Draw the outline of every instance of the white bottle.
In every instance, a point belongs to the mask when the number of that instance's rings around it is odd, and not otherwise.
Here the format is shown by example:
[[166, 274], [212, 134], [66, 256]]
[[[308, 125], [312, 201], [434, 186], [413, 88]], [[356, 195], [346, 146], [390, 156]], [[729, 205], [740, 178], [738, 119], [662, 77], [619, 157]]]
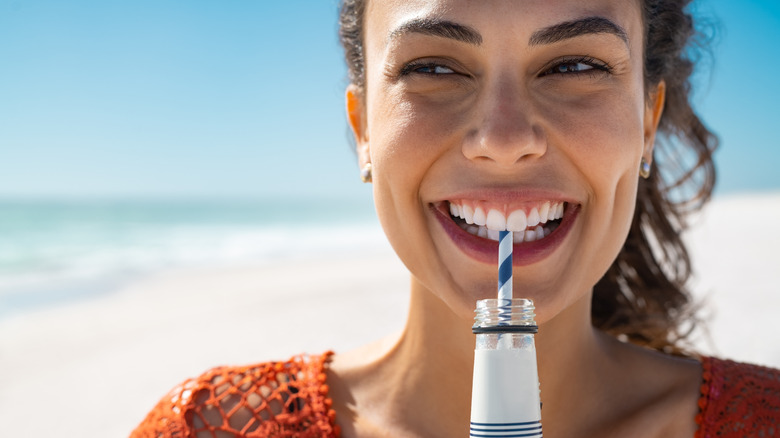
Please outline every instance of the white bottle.
[[476, 342], [472, 396], [470, 438], [497, 437], [519, 437], [542, 438], [540, 394], [537, 367], [534, 335], [537, 331], [533, 302], [525, 299], [502, 300], [488, 299], [478, 301], [473, 331], [476, 335]]

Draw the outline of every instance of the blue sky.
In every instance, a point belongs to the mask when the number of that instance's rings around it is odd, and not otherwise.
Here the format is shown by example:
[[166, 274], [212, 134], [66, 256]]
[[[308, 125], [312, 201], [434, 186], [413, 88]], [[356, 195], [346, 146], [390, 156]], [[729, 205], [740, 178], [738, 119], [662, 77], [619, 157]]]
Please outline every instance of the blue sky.
[[[0, 0], [0, 196], [27, 197], [251, 197], [269, 195], [368, 196], [368, 188], [360, 184], [343, 113], [344, 68], [336, 35], [336, 0], [255, 1], [155, 0]], [[780, 125], [780, 83], [775, 76], [780, 70], [780, 3], [775, 0], [749, 1], [717, 0], [697, 3], [697, 10], [718, 22], [713, 71], [699, 76], [706, 83], [696, 92], [696, 103], [706, 121], [722, 136], [722, 148], [717, 157], [721, 174], [719, 193], [780, 189], [780, 142], [775, 131]]]

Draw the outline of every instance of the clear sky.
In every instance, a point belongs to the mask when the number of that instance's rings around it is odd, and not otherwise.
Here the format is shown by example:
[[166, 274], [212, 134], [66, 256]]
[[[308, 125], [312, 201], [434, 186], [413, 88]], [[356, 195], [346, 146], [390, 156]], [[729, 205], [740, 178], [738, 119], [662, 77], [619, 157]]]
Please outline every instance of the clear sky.
[[[359, 182], [357, 166], [349, 145], [343, 109], [345, 70], [337, 40], [337, 0], [67, 0], [0, 0], [0, 196], [136, 197], [157, 196], [215, 197], [246, 197], [295, 194], [365, 196], [369, 190]], [[721, 177], [718, 189], [721, 193], [780, 189], [780, 109], [780, 80], [780, 2], [776, 0], [698, 0], [695, 7], [718, 25], [713, 71], [699, 77], [705, 84], [696, 93], [696, 103], [704, 118], [722, 137], [722, 149], [717, 156]]]

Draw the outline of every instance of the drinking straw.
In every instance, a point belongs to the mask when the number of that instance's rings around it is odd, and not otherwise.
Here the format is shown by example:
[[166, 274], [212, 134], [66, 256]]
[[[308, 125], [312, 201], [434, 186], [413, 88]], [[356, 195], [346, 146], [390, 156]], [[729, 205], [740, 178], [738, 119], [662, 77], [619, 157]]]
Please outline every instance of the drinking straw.
[[[511, 302], [513, 294], [512, 287], [512, 256], [513, 234], [511, 231], [499, 231], [499, 262], [498, 277], [499, 325], [506, 325], [511, 323]], [[511, 337], [498, 334], [498, 349], [512, 349]]]
[[512, 231], [499, 231], [499, 257], [498, 280], [498, 299], [502, 302], [498, 305], [509, 305], [509, 302], [504, 301], [513, 299], [512, 282], [512, 258], [513, 236]]

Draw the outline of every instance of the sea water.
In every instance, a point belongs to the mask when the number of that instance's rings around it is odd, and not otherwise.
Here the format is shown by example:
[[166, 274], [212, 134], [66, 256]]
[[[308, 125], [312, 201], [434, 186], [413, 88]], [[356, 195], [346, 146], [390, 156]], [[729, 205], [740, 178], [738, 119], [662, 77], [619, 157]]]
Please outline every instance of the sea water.
[[0, 318], [14, 313], [69, 300], [88, 298], [111, 291], [142, 276], [164, 269], [261, 263], [272, 260], [302, 258], [342, 251], [350, 251], [385, 242], [375, 217], [370, 199], [288, 199], [221, 200], [0, 200]]

